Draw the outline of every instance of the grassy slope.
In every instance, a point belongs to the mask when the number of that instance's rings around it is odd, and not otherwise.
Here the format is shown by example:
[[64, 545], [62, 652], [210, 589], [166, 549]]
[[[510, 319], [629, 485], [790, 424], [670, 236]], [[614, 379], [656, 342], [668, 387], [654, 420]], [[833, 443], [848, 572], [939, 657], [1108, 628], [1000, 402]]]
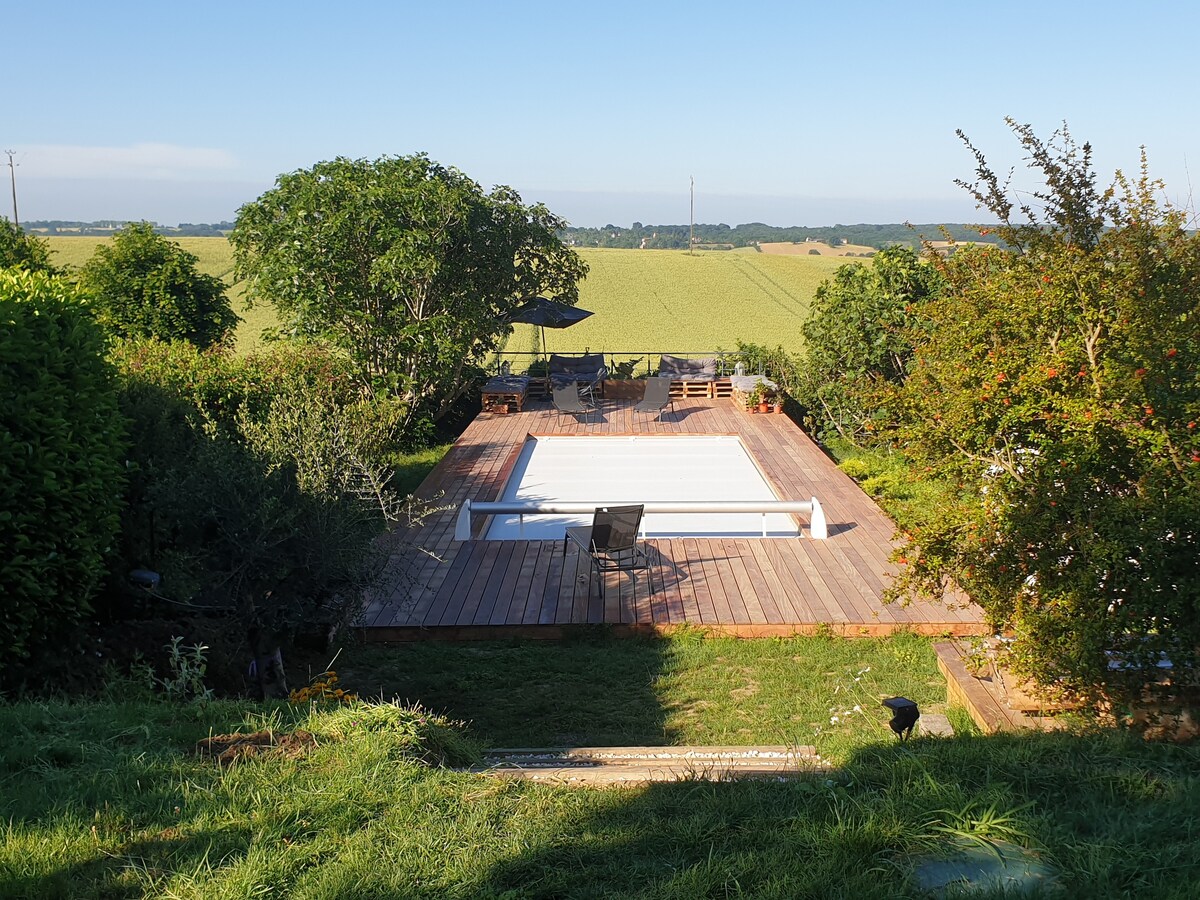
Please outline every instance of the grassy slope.
[[[430, 767], [419, 760], [421, 749], [457, 748], [431, 715], [360, 706], [315, 713], [253, 705], [241, 730], [299, 726], [318, 734], [320, 747], [306, 758], [250, 761], [222, 769], [192, 752], [197, 739], [236, 728], [245, 712], [232, 703], [180, 706], [125, 699], [104, 703], [0, 705], [0, 815], [6, 823], [0, 845], [0, 896], [43, 897], [602, 897], [917, 897], [908, 879], [920, 856], [945, 845], [947, 829], [1034, 846], [1061, 869], [1068, 896], [1192, 897], [1200, 872], [1196, 822], [1200, 801], [1200, 747], [1153, 746], [1117, 735], [1058, 734], [915, 740], [903, 746], [880, 732], [881, 709], [867, 711], [874, 724], [840, 754], [840, 770], [793, 784], [661, 784], [639, 789], [590, 790], [500, 782]], [[448, 707], [476, 716], [479, 738], [545, 739], [548, 726], [597, 737], [624, 719], [629, 737], [661, 735], [681, 741], [732, 738], [778, 742], [780, 721], [799, 719], [800, 738], [814, 709], [840, 708], [844, 668], [872, 659], [889, 672], [863, 691], [873, 696], [907, 670], [921, 683], [928, 669], [923, 642], [907, 636], [890, 641], [701, 641], [694, 635], [667, 642], [598, 640], [535, 648], [515, 644], [379, 650], [347, 662], [407, 683], [409, 696], [442, 697]], [[834, 676], [787, 685], [791, 662], [797, 673], [830, 665]], [[837, 655], [822, 658], [821, 643], [841, 646]]]
[[[801, 340], [799, 329], [817, 286], [847, 260], [832, 257], [774, 256], [754, 253], [702, 252], [690, 257], [686, 252], [586, 249], [580, 251], [592, 271], [582, 286], [580, 305], [597, 315], [569, 329], [547, 331], [547, 344], [552, 351], [575, 352], [588, 348], [606, 351], [710, 350], [735, 346], [737, 339], [798, 350]], [[224, 238], [179, 238], [177, 242], [200, 259], [199, 270], [219, 276], [232, 285], [232, 251]], [[245, 320], [239, 331], [239, 349], [248, 350], [258, 343], [262, 329], [275, 324], [270, 308], [245, 309], [240, 285], [229, 290], [236, 309]], [[56, 236], [47, 239], [58, 263], [81, 266], [106, 238]], [[536, 328], [519, 325], [508, 346], [512, 350], [530, 350], [535, 344]]]

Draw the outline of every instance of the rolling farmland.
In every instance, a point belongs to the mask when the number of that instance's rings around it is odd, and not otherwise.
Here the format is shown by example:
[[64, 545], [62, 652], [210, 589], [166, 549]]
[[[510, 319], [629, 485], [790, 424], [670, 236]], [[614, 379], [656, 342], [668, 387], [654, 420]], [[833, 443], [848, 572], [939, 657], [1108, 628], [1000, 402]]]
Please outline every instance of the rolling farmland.
[[[700, 252], [691, 257], [684, 251], [650, 251], [606, 249], [580, 249], [592, 272], [581, 287], [580, 305], [596, 315], [567, 330], [546, 330], [549, 351], [578, 352], [588, 348], [610, 352], [700, 351], [732, 348], [740, 340], [799, 350], [802, 339], [799, 330], [817, 286], [847, 260], [837, 257], [768, 255], [749, 252]], [[200, 259], [199, 269], [231, 283], [233, 266], [231, 246], [222, 238], [180, 238], [175, 241]], [[236, 309], [245, 319], [239, 330], [238, 349], [251, 350], [259, 341], [260, 330], [273, 324], [271, 309], [262, 306], [246, 312], [239, 285], [229, 291]], [[58, 265], [81, 266], [106, 238], [52, 237], [47, 240]], [[508, 343], [508, 350], [532, 350], [538, 340], [535, 327], [520, 325]]]
[[[738, 339], [798, 350], [802, 340], [799, 330], [817, 286], [846, 261], [836, 258], [769, 256], [754, 253], [702, 252], [690, 257], [685, 251], [657, 251], [586, 249], [580, 252], [592, 270], [581, 288], [580, 305], [596, 315], [568, 329], [546, 331], [550, 351], [580, 351], [584, 349], [637, 352], [667, 350], [700, 351], [734, 347]], [[526, 325], [527, 338], [516, 332], [508, 345], [512, 350], [527, 349], [533, 342], [533, 328]]]

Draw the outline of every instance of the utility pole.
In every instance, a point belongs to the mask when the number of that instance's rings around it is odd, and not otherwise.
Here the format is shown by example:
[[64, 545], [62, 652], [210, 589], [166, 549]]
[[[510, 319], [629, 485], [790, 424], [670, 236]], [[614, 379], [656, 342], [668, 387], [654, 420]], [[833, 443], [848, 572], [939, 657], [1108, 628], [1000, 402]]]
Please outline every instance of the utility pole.
[[[689, 255], [693, 255], [694, 239], [694, 176], [690, 176], [691, 189], [690, 190], [690, 213], [689, 236]], [[15, 187], [14, 189], [14, 210], [15, 208]]]
[[10, 178], [12, 190], [13, 217], [14, 225], [19, 226], [19, 221], [17, 207], [17, 197], [15, 183], [15, 175], [14, 150], [6, 150], [5, 152], [8, 157], [8, 163], [10, 170]]

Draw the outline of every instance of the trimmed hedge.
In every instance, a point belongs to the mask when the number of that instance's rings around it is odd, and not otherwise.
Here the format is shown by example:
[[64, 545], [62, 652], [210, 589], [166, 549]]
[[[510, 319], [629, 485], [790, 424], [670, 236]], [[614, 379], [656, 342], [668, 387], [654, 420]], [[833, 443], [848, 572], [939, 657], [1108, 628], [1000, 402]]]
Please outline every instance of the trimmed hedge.
[[13, 269], [0, 272], [0, 548], [0, 593], [4, 600], [0, 618], [0, 646], [8, 662], [25, 660], [86, 615], [106, 571], [105, 558], [117, 534], [123, 482], [124, 421], [118, 410], [115, 383], [105, 360], [103, 335], [73, 285], [61, 278]]

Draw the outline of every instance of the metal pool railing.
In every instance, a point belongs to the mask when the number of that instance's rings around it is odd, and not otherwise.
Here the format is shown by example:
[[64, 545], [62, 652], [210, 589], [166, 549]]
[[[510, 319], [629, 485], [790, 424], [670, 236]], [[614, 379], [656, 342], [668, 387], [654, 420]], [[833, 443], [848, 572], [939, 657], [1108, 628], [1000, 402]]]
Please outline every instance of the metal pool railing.
[[[809, 515], [809, 535], [815, 539], [827, 539], [828, 527], [823, 509], [817, 498], [813, 497], [810, 501], [679, 501], [645, 502], [640, 504], [636, 501], [574, 502], [542, 501], [478, 501], [466, 500], [459, 509], [456, 522], [455, 541], [470, 541], [473, 515], [517, 515], [519, 519], [519, 539], [524, 539], [524, 518], [533, 515], [567, 515], [592, 514], [597, 508], [619, 506], [642, 505], [646, 514], [663, 513], [688, 514], [725, 513], [762, 513], [762, 536], [767, 538], [766, 519], [767, 514], [790, 514]], [[801, 536], [801, 529], [797, 528], [797, 537]]]
[[[718, 350], [696, 351], [650, 350], [642, 351], [615, 350], [602, 352], [610, 371], [610, 377], [614, 377], [619, 373], [622, 377], [633, 378], [652, 375], [657, 369], [661, 356], [665, 354], [688, 359], [714, 357], [718, 363], [718, 374], [724, 376], [733, 374], [738, 357], [736, 351], [722, 351]], [[550, 353], [506, 350], [495, 352], [490, 358], [488, 368], [499, 372], [502, 364], [507, 361], [514, 373], [524, 373], [532, 366], [536, 373]], [[573, 356], [592, 351], [586, 348], [582, 351], [561, 351], [563, 355]]]

